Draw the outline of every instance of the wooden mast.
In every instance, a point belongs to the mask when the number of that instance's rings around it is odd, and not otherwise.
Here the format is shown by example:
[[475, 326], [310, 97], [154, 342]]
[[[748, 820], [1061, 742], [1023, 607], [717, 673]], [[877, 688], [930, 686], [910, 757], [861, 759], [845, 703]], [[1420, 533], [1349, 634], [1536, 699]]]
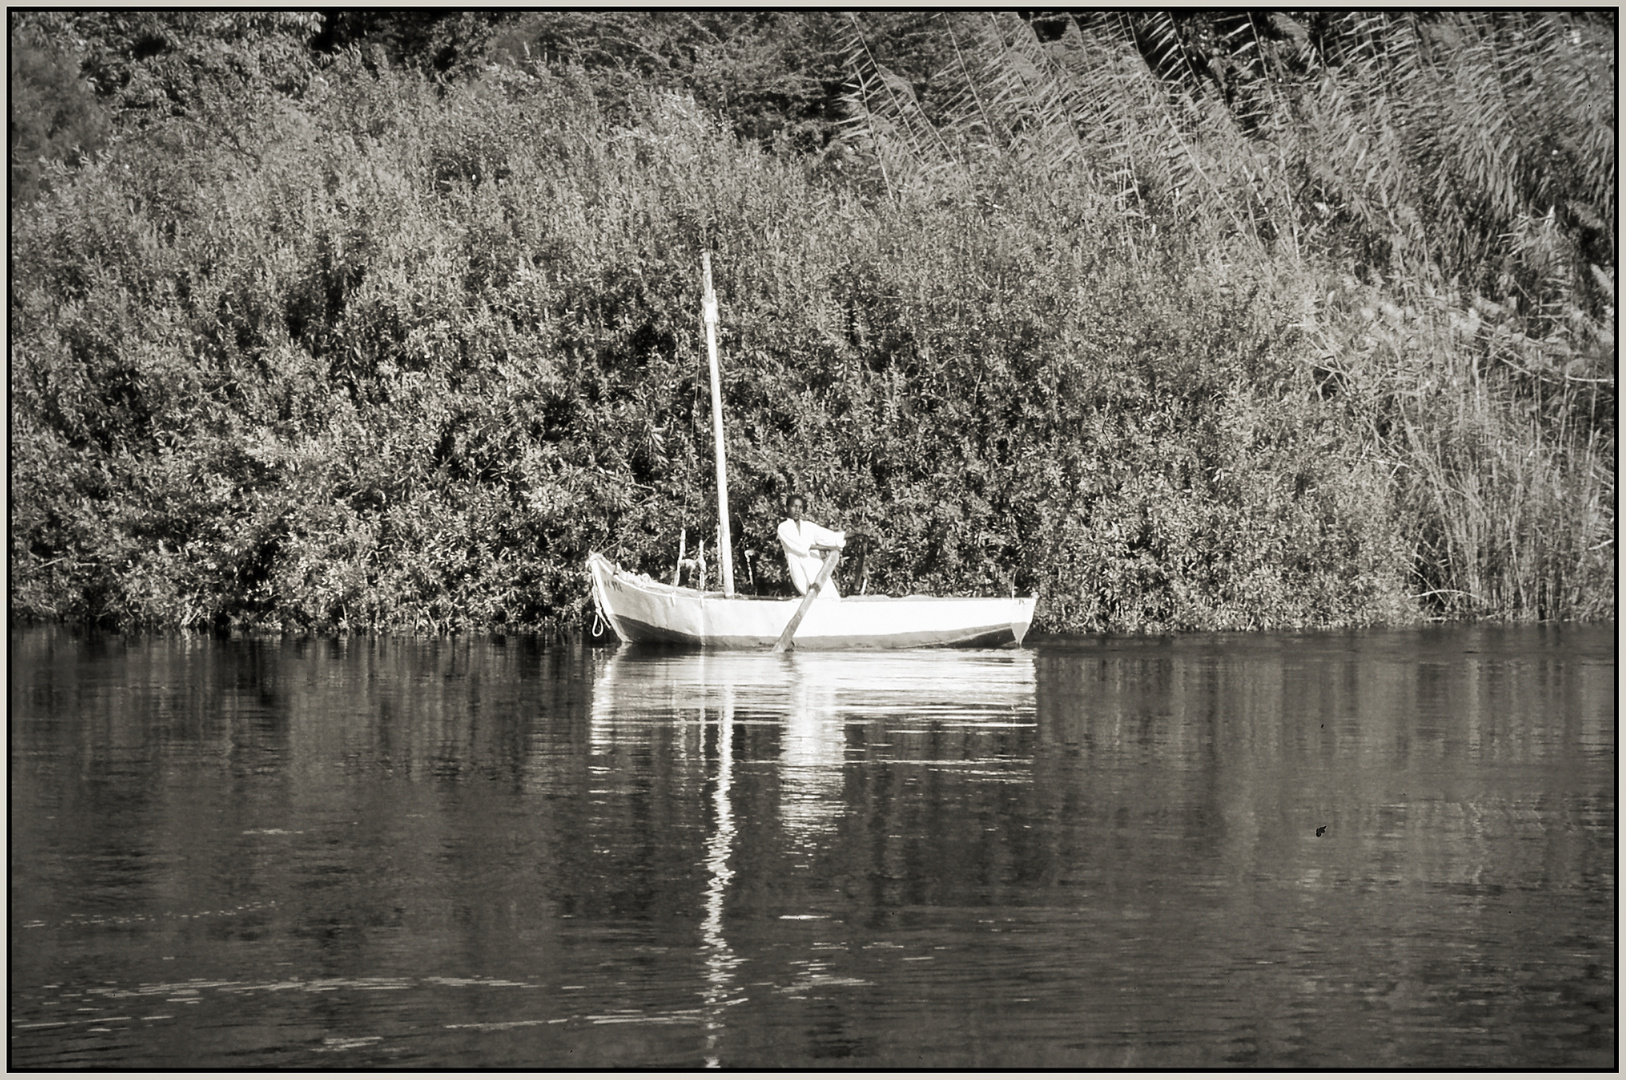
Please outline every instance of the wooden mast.
[[725, 595], [734, 596], [734, 588], [722, 410], [718, 356], [716, 337], [718, 309], [712, 283], [709, 252], [703, 252], [704, 291], [703, 306], [710, 366], [710, 378], [717, 478], [719, 525], [718, 539], [719, 553]]

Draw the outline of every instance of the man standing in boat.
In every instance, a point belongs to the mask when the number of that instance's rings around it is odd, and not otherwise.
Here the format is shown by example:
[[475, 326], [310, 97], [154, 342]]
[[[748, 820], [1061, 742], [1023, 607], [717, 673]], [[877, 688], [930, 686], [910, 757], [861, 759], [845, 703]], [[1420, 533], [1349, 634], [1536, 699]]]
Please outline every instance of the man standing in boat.
[[[811, 584], [818, 576], [824, 560], [824, 553], [812, 551], [814, 547], [843, 548], [846, 543], [845, 533], [832, 531], [804, 519], [806, 500], [799, 494], [792, 494], [787, 501], [788, 518], [778, 526], [778, 538], [783, 546], [792, 580], [799, 594], [805, 595]], [[821, 596], [838, 597], [839, 593], [833, 577], [821, 588]]]

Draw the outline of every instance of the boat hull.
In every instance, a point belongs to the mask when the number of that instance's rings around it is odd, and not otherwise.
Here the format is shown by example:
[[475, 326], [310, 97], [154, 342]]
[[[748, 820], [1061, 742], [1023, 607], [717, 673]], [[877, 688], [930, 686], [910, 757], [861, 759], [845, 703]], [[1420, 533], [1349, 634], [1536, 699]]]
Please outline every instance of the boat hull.
[[[856, 597], [814, 599], [795, 634], [794, 646], [799, 649], [984, 648], [1020, 644], [1030, 626], [1036, 601], [1033, 597], [990, 598], [904, 597]], [[588, 558], [596, 602], [604, 618], [623, 642], [726, 649], [771, 649], [801, 603], [801, 598], [728, 597], [719, 593], [676, 587], [622, 570], [604, 556], [593, 552]]]

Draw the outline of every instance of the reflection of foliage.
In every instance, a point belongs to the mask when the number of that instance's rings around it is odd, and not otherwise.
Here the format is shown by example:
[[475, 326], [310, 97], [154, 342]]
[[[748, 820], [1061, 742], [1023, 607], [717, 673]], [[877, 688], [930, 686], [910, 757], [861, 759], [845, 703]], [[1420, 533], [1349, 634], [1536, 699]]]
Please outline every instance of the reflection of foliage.
[[[1613, 273], [1565, 210], [1537, 220], [1529, 191], [1505, 206], [1501, 241], [1417, 177], [1429, 157], [1339, 196], [1312, 169], [1353, 182], [1320, 117], [1337, 113], [1380, 140], [1354, 46], [1307, 55], [1280, 19], [1250, 40], [1232, 23], [1065, 19], [1043, 44], [1017, 19], [979, 14], [551, 15], [422, 24], [424, 40], [458, 42], [437, 79], [336, 41], [318, 69], [301, 47], [318, 28], [303, 16], [83, 14], [85, 64], [119, 118], [115, 137], [12, 222], [12, 611], [131, 624], [419, 629], [572, 624], [587, 601], [582, 559], [594, 547], [652, 571], [670, 570], [679, 528], [712, 530], [709, 409], [697, 305], [699, 252], [711, 249], [718, 272], [737, 549], [771, 553], [779, 499], [790, 486], [811, 492], [815, 515], [882, 538], [867, 560], [871, 587], [896, 592], [1040, 591], [1050, 629], [1225, 627], [1372, 622], [1441, 613], [1549, 617], [1605, 614], [1613, 604]], [[1230, 42], [1220, 91], [1214, 52], [1182, 69], [1159, 61], [1176, 41]], [[1395, 247], [1399, 217], [1361, 216], [1403, 198], [1416, 210], [1419, 243]], [[1565, 190], [1586, 200], [1593, 162], [1582, 153]], [[394, 23], [348, 26], [404, 48]], [[850, 61], [855, 93], [842, 104], [834, 73]], [[761, 557], [755, 575], [779, 588], [779, 559]], [[470, 60], [489, 31], [489, 67]]]

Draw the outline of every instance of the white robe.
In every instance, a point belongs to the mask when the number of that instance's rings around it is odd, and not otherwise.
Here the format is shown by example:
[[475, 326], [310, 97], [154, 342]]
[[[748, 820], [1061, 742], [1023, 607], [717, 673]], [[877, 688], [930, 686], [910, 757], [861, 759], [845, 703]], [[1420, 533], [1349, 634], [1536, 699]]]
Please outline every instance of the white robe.
[[[783, 547], [792, 579], [799, 593], [805, 595], [821, 569], [826, 553], [811, 552], [812, 546], [845, 547], [844, 533], [832, 531], [806, 520], [787, 519], [778, 526], [778, 537]], [[820, 591], [820, 597], [840, 597], [833, 575]]]

